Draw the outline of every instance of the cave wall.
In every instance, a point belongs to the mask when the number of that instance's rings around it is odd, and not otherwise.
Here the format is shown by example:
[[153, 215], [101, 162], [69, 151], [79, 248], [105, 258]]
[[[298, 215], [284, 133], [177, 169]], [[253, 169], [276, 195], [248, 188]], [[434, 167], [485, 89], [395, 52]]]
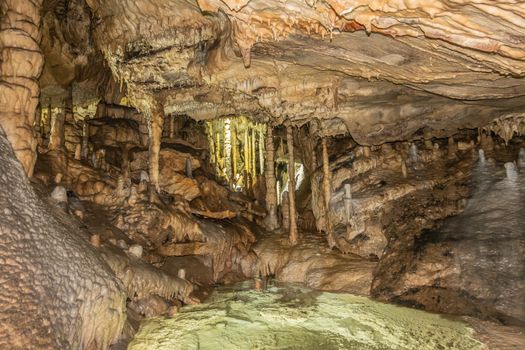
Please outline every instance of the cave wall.
[[122, 285], [115, 277], [107, 265], [93, 249], [73, 224], [66, 226], [56, 220], [50, 212], [49, 203], [43, 203], [35, 194], [2, 129], [0, 129], [0, 273], [2, 281], [0, 292], [0, 346], [4, 349], [105, 349], [119, 338], [125, 319], [125, 296]]

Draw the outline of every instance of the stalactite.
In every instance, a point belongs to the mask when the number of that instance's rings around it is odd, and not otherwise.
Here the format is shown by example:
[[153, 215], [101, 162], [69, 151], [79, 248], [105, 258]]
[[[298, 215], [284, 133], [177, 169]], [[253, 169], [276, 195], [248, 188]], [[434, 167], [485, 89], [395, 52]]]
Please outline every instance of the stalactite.
[[288, 163], [288, 177], [289, 175], [288, 184], [289, 212], [289, 239], [291, 244], [294, 245], [298, 243], [298, 235], [296, 219], [295, 187], [295, 163], [294, 154], [293, 135], [293, 131], [292, 126], [288, 125], [287, 128]]
[[122, 175], [125, 180], [129, 179], [130, 175], [130, 171], [129, 150], [127, 147], [123, 147], [122, 150], [122, 163], [121, 165]]
[[46, 117], [44, 122], [43, 131], [43, 137], [49, 141], [49, 137], [51, 132], [52, 114], [52, 108], [50, 104], [47, 106], [46, 113]]
[[252, 186], [257, 174], [256, 167], [257, 158], [256, 157], [256, 140], [255, 136], [256, 136], [254, 127], [252, 127], [251, 130], [251, 159], [252, 163], [251, 168], [251, 172]]
[[263, 130], [261, 125], [259, 125], [258, 132], [258, 138], [259, 158], [259, 162], [260, 174], [263, 175], [264, 173], [264, 135]]
[[232, 178], [231, 157], [231, 119], [227, 117], [224, 121], [224, 156], [225, 160], [224, 165], [225, 174], [229, 182], [231, 183]]
[[163, 112], [162, 108], [158, 107], [153, 110], [149, 119], [149, 172], [150, 182], [152, 186], [152, 195], [153, 193], [153, 189], [158, 193], [160, 192], [159, 169], [159, 157], [161, 145], [162, 132], [163, 128], [164, 119]]
[[245, 124], [244, 133], [244, 140], [243, 144], [244, 158], [244, 165], [245, 187], [245, 191], [247, 191], [249, 186], [248, 175], [250, 172], [250, 164], [251, 164], [250, 160], [249, 141], [248, 130]]
[[232, 158], [232, 181], [235, 186], [235, 181], [238, 170], [237, 166], [238, 164], [238, 154], [237, 133], [237, 128], [236, 124], [234, 124], [231, 129], [231, 136]]
[[274, 160], [275, 154], [273, 136], [273, 128], [268, 122], [267, 126], [266, 139], [266, 162], [265, 171], [266, 193], [266, 207], [268, 214], [266, 221], [266, 226], [268, 230], [274, 230], [278, 228], [277, 215], [276, 211], [277, 209], [277, 187], [275, 173], [275, 165]]
[[204, 123], [206, 128], [207, 133], [207, 137], [209, 146], [209, 159], [210, 165], [214, 165], [215, 167], [216, 161], [215, 140], [213, 132], [214, 131], [213, 126], [213, 122]]
[[220, 178], [221, 172], [221, 168], [220, 164], [221, 156], [221, 141], [220, 143], [221, 137], [220, 139], [221, 134], [219, 130], [221, 129], [217, 127], [215, 129], [214, 127], [215, 135], [215, 155], [216, 173]]

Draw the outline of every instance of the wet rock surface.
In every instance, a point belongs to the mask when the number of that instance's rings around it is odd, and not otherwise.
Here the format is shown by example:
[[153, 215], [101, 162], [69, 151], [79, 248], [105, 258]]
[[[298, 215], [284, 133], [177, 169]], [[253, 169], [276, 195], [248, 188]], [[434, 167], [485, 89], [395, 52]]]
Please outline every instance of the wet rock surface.
[[203, 349], [230, 348], [267, 348], [276, 347], [308, 349], [355, 349], [359, 348], [376, 349], [482, 349], [482, 344], [473, 338], [473, 330], [460, 321], [401, 307], [375, 302], [363, 297], [314, 291], [303, 287], [287, 284], [279, 284], [262, 291], [245, 288], [223, 288], [215, 290], [207, 302], [198, 306], [183, 308], [172, 318], [158, 318], [144, 322], [129, 349], [188, 349], [197, 347]]

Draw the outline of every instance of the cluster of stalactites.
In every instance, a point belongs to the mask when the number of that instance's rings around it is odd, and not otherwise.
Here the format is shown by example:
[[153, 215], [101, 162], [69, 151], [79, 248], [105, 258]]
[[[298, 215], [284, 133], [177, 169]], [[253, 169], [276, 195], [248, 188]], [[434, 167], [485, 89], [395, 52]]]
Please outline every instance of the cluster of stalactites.
[[263, 124], [255, 123], [248, 118], [241, 116], [242, 117], [222, 118], [206, 122], [206, 129], [210, 151], [210, 162], [214, 165], [216, 174], [220, 178], [226, 179], [227, 181], [234, 190], [247, 190], [252, 188], [256, 180], [257, 176], [264, 173], [265, 143], [266, 126]]
[[493, 132], [504, 140], [506, 144], [515, 136], [525, 135], [525, 115], [520, 114], [514, 115], [504, 116], [496, 119], [482, 129], [486, 131]]

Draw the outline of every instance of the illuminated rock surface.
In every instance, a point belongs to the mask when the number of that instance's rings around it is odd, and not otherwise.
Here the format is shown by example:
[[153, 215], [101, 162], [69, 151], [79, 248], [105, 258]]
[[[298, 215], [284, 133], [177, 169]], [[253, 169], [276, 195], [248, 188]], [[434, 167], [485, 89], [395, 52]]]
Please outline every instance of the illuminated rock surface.
[[353, 349], [400, 349], [429, 350], [434, 349], [467, 350], [482, 349], [481, 344], [473, 338], [473, 331], [465, 323], [451, 318], [372, 301], [366, 298], [351, 295], [312, 291], [303, 287], [288, 285], [272, 287], [262, 292], [250, 289], [245, 285], [245, 289], [219, 289], [202, 305], [182, 308], [173, 318], [156, 318], [145, 321], [128, 349], [133, 350], [202, 349]]

